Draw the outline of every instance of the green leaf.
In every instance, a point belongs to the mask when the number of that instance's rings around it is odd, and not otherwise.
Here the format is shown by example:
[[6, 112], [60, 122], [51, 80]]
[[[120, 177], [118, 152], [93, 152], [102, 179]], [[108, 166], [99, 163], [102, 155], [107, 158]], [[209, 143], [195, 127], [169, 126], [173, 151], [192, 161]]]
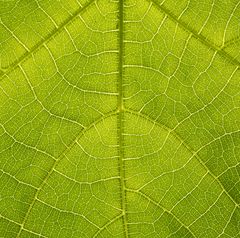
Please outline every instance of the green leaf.
[[23, 238], [44, 237], [59, 238], [99, 237], [138, 238], [142, 237], [175, 238], [231, 238], [240, 236], [240, 166], [240, 24], [240, 2], [236, 0], [90, 0], [2, 0], [0, 10], [0, 65], [0, 237], [9, 238], [18, 237]]

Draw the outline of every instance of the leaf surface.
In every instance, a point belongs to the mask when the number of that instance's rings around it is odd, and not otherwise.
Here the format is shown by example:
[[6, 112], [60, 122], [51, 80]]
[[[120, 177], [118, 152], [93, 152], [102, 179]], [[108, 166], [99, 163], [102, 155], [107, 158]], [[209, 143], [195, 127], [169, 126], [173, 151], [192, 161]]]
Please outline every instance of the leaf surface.
[[240, 146], [240, 50], [239, 39], [240, 1], [204, 0], [89, 0], [27, 0], [1, 1], [0, 16], [0, 75], [0, 237], [32, 237], [100, 237], [122, 237], [199, 238], [217, 238], [240, 237], [240, 184], [239, 180]]

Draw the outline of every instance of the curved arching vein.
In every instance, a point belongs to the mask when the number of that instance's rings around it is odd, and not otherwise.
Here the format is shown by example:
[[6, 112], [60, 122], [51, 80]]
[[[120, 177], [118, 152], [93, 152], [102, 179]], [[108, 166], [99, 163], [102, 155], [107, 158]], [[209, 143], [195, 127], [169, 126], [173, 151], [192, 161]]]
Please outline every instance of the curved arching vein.
[[82, 130], [79, 134], [72, 142], [61, 154], [58, 158], [55, 158], [55, 160], [50, 170], [47, 175], [42, 182], [38, 188], [35, 194], [31, 204], [30, 204], [28, 209], [23, 219], [20, 230], [19, 231], [17, 237], [19, 237], [22, 231], [23, 230], [25, 229], [24, 226], [31, 212], [34, 205], [37, 200], [37, 197], [40, 192], [47, 181], [50, 177], [52, 173], [53, 173], [55, 168], [61, 160], [61, 159], [67, 152], [71, 150], [71, 149], [77, 142], [80, 137], [89, 130], [96, 125], [105, 119], [112, 116], [117, 114], [116, 110], [115, 110], [111, 112], [107, 114], [106, 114], [98, 119], [92, 123], [86, 128]]
[[204, 145], [196, 151], [193, 150], [174, 130], [168, 127], [167, 126], [156, 121], [155, 121], [147, 115], [142, 113], [142, 112], [140, 113], [134, 110], [128, 109], [124, 109], [127, 111], [132, 114], [139, 116], [152, 123], [157, 125], [162, 128], [163, 128], [171, 134], [192, 154], [193, 155], [189, 158], [191, 159], [194, 157], [196, 157], [198, 161], [211, 176], [220, 186], [222, 190], [231, 200], [235, 205], [236, 206], [238, 206], [237, 202], [235, 200], [227, 191], [219, 179], [219, 178], [214, 175], [205, 164], [198, 155], [199, 151], [204, 147]]

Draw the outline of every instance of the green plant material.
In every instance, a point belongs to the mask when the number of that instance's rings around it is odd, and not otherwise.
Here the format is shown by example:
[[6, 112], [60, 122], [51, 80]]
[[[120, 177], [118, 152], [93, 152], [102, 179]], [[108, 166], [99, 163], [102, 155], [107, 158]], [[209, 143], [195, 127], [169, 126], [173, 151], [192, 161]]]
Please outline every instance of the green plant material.
[[124, 237], [129, 238], [152, 237], [165, 238], [227, 238], [240, 237], [240, 213], [239, 209], [240, 195], [240, 71], [240, 2], [236, 0], [89, 0], [1, 0], [0, 5], [1, 26], [0, 31], [1, 78], [0, 83], [0, 237], [9, 238], [19, 237], [23, 238], [46, 237], [57, 238]]

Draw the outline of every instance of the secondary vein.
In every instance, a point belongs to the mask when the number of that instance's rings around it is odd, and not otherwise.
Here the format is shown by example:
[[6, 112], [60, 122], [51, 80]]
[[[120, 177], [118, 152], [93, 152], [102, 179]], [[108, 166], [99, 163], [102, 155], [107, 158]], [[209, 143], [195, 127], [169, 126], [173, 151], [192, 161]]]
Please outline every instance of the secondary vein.
[[10, 64], [8, 68], [4, 69], [0, 69], [0, 76], [1, 78], [6, 75], [14, 69], [28, 58], [28, 57], [39, 49], [47, 42], [60, 32], [71, 22], [83, 11], [89, 7], [89, 6], [95, 2], [96, 1], [92, 0], [88, 2], [83, 6], [81, 7], [76, 11], [60, 25], [53, 30], [52, 32], [30, 49], [25, 52], [27, 53], [25, 53], [16, 60]]

